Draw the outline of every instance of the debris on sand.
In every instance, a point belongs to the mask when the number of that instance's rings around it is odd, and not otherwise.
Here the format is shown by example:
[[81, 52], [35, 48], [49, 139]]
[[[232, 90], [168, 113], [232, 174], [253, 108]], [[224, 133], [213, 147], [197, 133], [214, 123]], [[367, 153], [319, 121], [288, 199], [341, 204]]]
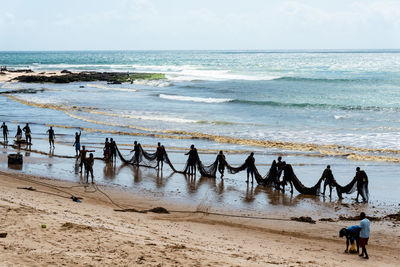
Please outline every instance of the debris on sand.
[[300, 217], [291, 217], [291, 220], [294, 221], [304, 222], [307, 223], [314, 224], [317, 222], [310, 217], [306, 216], [302, 216]]
[[90, 226], [82, 225], [69, 222], [67, 222], [61, 225], [62, 230], [74, 230], [81, 231], [86, 230], [93, 231], [93, 228]]
[[335, 222], [337, 221], [331, 218], [322, 218], [320, 219], [319, 220], [319, 221], [334, 222]]
[[398, 214], [390, 214], [385, 216], [385, 217], [383, 218], [392, 220], [396, 221], [400, 221], [400, 212], [396, 213]]
[[169, 211], [166, 209], [162, 207], [158, 207], [148, 210], [149, 212], [158, 213], [169, 214]]

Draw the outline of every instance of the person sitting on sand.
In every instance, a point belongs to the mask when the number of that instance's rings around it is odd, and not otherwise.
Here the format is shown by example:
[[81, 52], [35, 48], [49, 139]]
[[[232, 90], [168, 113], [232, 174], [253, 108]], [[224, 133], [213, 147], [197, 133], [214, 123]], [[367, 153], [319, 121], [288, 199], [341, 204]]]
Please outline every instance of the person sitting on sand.
[[51, 147], [55, 148], [54, 144], [55, 134], [53, 129], [51, 125], [49, 131], [48, 129], [46, 133], [48, 133], [49, 143], [51, 149]]
[[75, 133], [75, 141], [73, 145], [75, 148], [77, 158], [78, 157], [80, 150], [80, 144], [81, 130], [78, 135], [78, 132]]
[[220, 151], [217, 157], [218, 167], [218, 171], [219, 171], [221, 175], [221, 179], [223, 178], [224, 174], [225, 167], [226, 161], [225, 154], [224, 156], [223, 151]]
[[249, 176], [250, 174], [252, 179], [251, 183], [255, 182], [254, 181], [255, 163], [254, 154], [252, 151], [251, 153], [248, 157], [245, 162], [247, 170], [247, 179], [246, 183], [249, 183]]
[[365, 171], [364, 170], [360, 170], [360, 166], [356, 168], [357, 186], [357, 194], [356, 201], [358, 202], [359, 196], [360, 194], [364, 202], [368, 202], [368, 177]]
[[196, 165], [199, 159], [199, 157], [197, 151], [197, 150], [193, 144], [192, 144], [190, 148], [189, 152], [185, 153], [185, 155], [188, 155], [187, 165], [188, 169], [188, 173], [192, 175], [194, 175], [196, 172]]
[[339, 233], [339, 236], [342, 237], [346, 236], [346, 248], [345, 253], [348, 253], [349, 251], [349, 245], [351, 242], [352, 248], [354, 245], [354, 240], [356, 243], [356, 251], [354, 251], [350, 250], [350, 253], [359, 253], [359, 242], [361, 227], [357, 225], [356, 225], [346, 228], [342, 228]]
[[31, 130], [28, 123], [26, 123], [26, 125], [22, 130], [25, 132], [26, 142], [29, 146], [31, 143]]
[[4, 143], [8, 142], [8, 133], [9, 133], [7, 125], [6, 125], [4, 121], [1, 127], [3, 130], [3, 137]]
[[91, 174], [92, 182], [93, 183], [94, 183], [93, 168], [94, 162], [94, 158], [93, 153], [90, 153], [88, 158], [85, 161], [86, 180], [88, 184], [89, 174]]
[[15, 136], [18, 144], [19, 142], [20, 144], [22, 137], [22, 130], [18, 124], [17, 128], [17, 132]]
[[330, 192], [329, 198], [330, 197], [331, 199], [332, 195], [332, 189], [335, 183], [335, 179], [334, 178], [331, 170], [330, 165], [327, 165], [327, 166], [323, 173], [321, 177], [321, 180], [323, 177], [324, 181], [324, 189], [322, 195], [325, 195], [326, 187], [327, 186], [329, 186]]
[[366, 248], [366, 246], [368, 243], [369, 238], [370, 234], [370, 221], [366, 218], [366, 214], [363, 212], [361, 212], [360, 215], [361, 222], [360, 223], [360, 229], [361, 227], [360, 234], [359, 245], [362, 249], [362, 253], [358, 255], [367, 259], [369, 258]]
[[134, 160], [133, 164], [139, 166], [140, 160], [140, 154], [141, 152], [140, 147], [140, 143], [138, 143], [135, 139], [134, 144], [134, 149], [130, 151], [132, 152], [136, 152], [134, 154]]
[[86, 167], [86, 160], [87, 160], [86, 156], [87, 152], [94, 152], [94, 150], [86, 150], [85, 146], [82, 146], [82, 150], [80, 150], [80, 156], [79, 154], [80, 160], [80, 165], [79, 163], [80, 169], [80, 173], [82, 173], [83, 166], [84, 167]]
[[165, 151], [165, 149], [163, 145], [162, 147], [160, 142], [158, 142], [158, 145], [156, 151], [157, 168], [159, 171], [160, 169], [160, 164], [161, 166], [161, 171], [163, 168], [163, 163]]

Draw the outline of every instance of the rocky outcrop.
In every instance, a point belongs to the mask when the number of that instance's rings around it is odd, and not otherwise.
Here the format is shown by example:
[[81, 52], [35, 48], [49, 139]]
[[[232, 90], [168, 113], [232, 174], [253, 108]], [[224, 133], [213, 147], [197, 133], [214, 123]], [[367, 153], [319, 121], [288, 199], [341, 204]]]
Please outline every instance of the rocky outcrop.
[[165, 75], [158, 73], [133, 73], [111, 72], [90, 72], [68, 73], [68, 71], [61, 75], [42, 76], [38, 75], [22, 75], [12, 79], [20, 82], [31, 83], [62, 83], [81, 82], [104, 81], [110, 83], [117, 84], [125, 82], [131, 82], [134, 80], [143, 79], [150, 80], [165, 79]]

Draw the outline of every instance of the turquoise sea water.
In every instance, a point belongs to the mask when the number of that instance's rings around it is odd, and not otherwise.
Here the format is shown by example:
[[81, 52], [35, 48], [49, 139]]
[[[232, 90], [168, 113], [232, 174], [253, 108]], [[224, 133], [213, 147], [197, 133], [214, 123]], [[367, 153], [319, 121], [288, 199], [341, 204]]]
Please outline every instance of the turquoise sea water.
[[[391, 181], [397, 178], [397, 163], [386, 163], [381, 160], [397, 161], [400, 147], [400, 50], [379, 51], [144, 51], [0, 52], [0, 64], [13, 68], [30, 68], [36, 71], [53, 71], [66, 69], [74, 71], [92, 70], [96, 71], [157, 72], [166, 74], [167, 79], [158, 81], [136, 81], [132, 84], [112, 85], [100, 82], [61, 84], [44, 84], [0, 83], [1, 90], [6, 91], [30, 88], [39, 90], [34, 94], [10, 93], [20, 101], [28, 101], [29, 105], [15, 101], [4, 95], [0, 96], [0, 120], [8, 122], [13, 133], [17, 123], [32, 122], [33, 137], [45, 138], [46, 124], [58, 125], [55, 132], [60, 134], [57, 141], [70, 145], [74, 133], [79, 127], [87, 129], [82, 141], [91, 144], [100, 144], [105, 137], [112, 137], [122, 144], [131, 144], [135, 138], [145, 145], [153, 145], [159, 140], [171, 147], [187, 148], [192, 142], [202, 149], [214, 149], [255, 151], [262, 156], [262, 164], [270, 163], [277, 154], [291, 155], [289, 161], [300, 166], [296, 169], [305, 179], [305, 185], [314, 184], [326, 164], [337, 164], [336, 172], [342, 184], [352, 177], [356, 165], [364, 166], [375, 177], [382, 173]], [[283, 148], [279, 149], [251, 145], [249, 140], [285, 142], [297, 143], [299, 149]], [[192, 138], [196, 134], [236, 138], [244, 142], [210, 141]], [[343, 149], [304, 151], [306, 144], [349, 146], [354, 147]], [[393, 186], [398, 186], [398, 182], [393, 182], [379, 189], [376, 199], [397, 200], [386, 193]], [[38, 104], [50, 104], [64, 107], [64, 111], [37, 107]], [[243, 157], [235, 155], [233, 162], [239, 164]], [[361, 158], [348, 156], [370, 157], [368, 161], [353, 161]], [[206, 162], [211, 161], [215, 155], [205, 155]], [[169, 133], [165, 131], [185, 131], [186, 134]], [[73, 108], [77, 106], [95, 108], [90, 110]], [[382, 186], [376, 179], [370, 182], [378, 187]], [[177, 157], [178, 164], [184, 164], [184, 158]], [[153, 137], [152, 135], [169, 135], [168, 138]], [[139, 136], [132, 136], [127, 134], [144, 134]]]

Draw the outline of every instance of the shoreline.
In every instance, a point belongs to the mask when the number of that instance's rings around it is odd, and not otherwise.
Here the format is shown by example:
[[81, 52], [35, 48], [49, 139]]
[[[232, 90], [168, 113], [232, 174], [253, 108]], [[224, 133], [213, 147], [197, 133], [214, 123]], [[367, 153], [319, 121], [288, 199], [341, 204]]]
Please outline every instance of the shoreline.
[[[0, 206], [2, 213], [6, 214], [0, 231], [8, 233], [7, 237], [0, 239], [3, 263], [8, 264], [38, 265], [49, 264], [59, 265], [63, 263], [85, 265], [123, 265], [141, 262], [147, 266], [195, 265], [200, 266], [214, 265], [223, 266], [260, 266], [280, 264], [296, 266], [347, 266], [351, 264], [370, 266], [394, 266], [400, 260], [396, 253], [400, 247], [399, 237], [397, 232], [398, 222], [371, 222], [371, 240], [368, 250], [371, 258], [367, 262], [355, 255], [344, 255], [345, 240], [338, 238], [339, 228], [359, 223], [357, 222], [318, 222], [314, 224], [282, 220], [262, 220], [187, 213], [175, 213], [165, 214], [121, 212], [114, 211], [114, 207], [106, 196], [90, 188], [85, 190], [82, 184], [36, 177], [30, 175], [10, 173], [1, 171], [0, 178], [2, 182]], [[162, 199], [154, 200], [133, 194], [120, 189], [101, 185], [101, 190], [122, 207], [134, 207], [138, 209], [149, 209], [161, 206], [169, 210], [177, 209], [184, 210], [188, 208], [183, 205], [165, 203]], [[81, 203], [73, 202], [68, 193], [84, 198]], [[37, 191], [21, 190], [16, 187], [34, 187]], [[58, 190], [44, 185], [43, 183], [59, 186]], [[42, 229], [40, 224], [46, 224], [46, 228]]]

